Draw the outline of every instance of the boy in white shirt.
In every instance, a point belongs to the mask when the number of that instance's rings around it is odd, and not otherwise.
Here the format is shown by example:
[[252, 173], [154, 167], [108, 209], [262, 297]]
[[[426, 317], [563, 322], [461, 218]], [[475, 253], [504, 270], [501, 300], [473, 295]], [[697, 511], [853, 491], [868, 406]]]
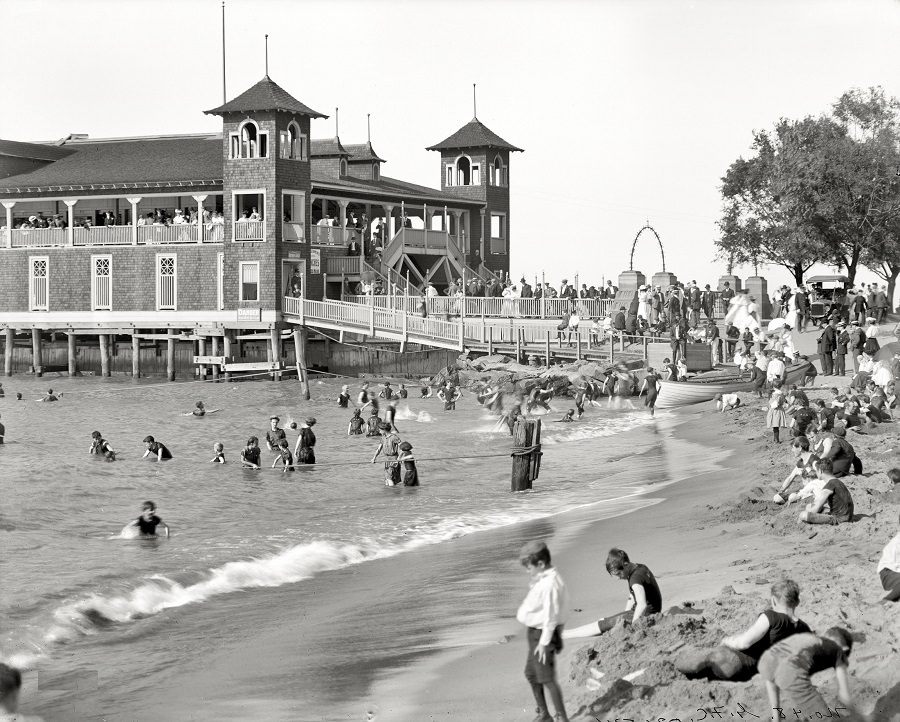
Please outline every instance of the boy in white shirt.
[[565, 583], [551, 563], [551, 555], [545, 543], [535, 541], [525, 545], [519, 555], [519, 560], [532, 577], [530, 590], [517, 611], [517, 620], [527, 627], [528, 654], [526, 662], [525, 675], [531, 687], [537, 706], [535, 722], [554, 722], [546, 703], [545, 690], [551, 697], [558, 722], [568, 722], [560, 687], [556, 679], [555, 658], [562, 649], [562, 628], [568, 616], [569, 600]]

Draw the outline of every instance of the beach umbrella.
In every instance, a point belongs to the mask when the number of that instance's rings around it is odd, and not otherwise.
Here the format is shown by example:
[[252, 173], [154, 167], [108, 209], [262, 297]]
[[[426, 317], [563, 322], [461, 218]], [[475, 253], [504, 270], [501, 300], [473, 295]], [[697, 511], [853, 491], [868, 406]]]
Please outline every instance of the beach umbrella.
[[770, 333], [776, 332], [782, 329], [786, 322], [786, 318], [775, 318], [770, 321], [767, 328], [767, 332]]
[[900, 353], [900, 340], [883, 345], [875, 355], [874, 360], [879, 361], [892, 359], [894, 355]]

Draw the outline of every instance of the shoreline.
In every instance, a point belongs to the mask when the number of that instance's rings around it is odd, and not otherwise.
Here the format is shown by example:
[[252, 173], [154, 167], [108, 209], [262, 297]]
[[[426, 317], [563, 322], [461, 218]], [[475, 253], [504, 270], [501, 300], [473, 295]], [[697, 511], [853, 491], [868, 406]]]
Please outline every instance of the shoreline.
[[[580, 719], [697, 714], [700, 707], [719, 704], [731, 710], [740, 702], [766, 720], [767, 701], [758, 676], [746, 683], [689, 681], [673, 670], [674, 653], [684, 645], [713, 646], [723, 635], [743, 630], [766, 605], [770, 584], [786, 575], [801, 584], [800, 615], [815, 631], [842, 624], [858, 637], [850, 666], [853, 697], [863, 712], [879, 711], [872, 719], [900, 721], [900, 668], [884, 664], [900, 646], [900, 614], [876, 604], [883, 594], [874, 569], [882, 548], [897, 531], [898, 504], [882, 503], [881, 494], [889, 485], [883, 472], [900, 462], [900, 436], [892, 423], [873, 436], [854, 435], [853, 442], [866, 465], [866, 476], [848, 478], [860, 520], [852, 525], [811, 528], [796, 521], [797, 510], [770, 504], [772, 484], [779, 484], [788, 471], [789, 444], [773, 445], [765, 431], [763, 405], [752, 401], [728, 415], [710, 412], [711, 403], [692, 407], [695, 417], [673, 428], [672, 436], [730, 450], [721, 470], [665, 487], [663, 502], [583, 526], [568, 539], [547, 538], [555, 563], [568, 584], [573, 610], [570, 627], [622, 610], [627, 593], [622, 583], [607, 576], [603, 567], [606, 550], [614, 545], [626, 549], [634, 561], [647, 564], [659, 579], [665, 609], [689, 601], [702, 611], [708, 628], [695, 635], [679, 632], [668, 648], [649, 645], [646, 651], [621, 628], [593, 640], [570, 640], [560, 658], [558, 673], [570, 717]], [[523, 674], [524, 648], [522, 629], [512, 618], [510, 638], [495, 644], [464, 647], [433, 658], [416, 670], [392, 677], [373, 689], [370, 698], [380, 701], [381, 714], [375, 719], [396, 722], [491, 720], [498, 722], [532, 719], [534, 706]], [[829, 673], [823, 673], [825, 699], [835, 700]], [[623, 673], [647, 670], [631, 684], [617, 680]], [[521, 599], [510, 597], [510, 616]], [[523, 576], [519, 596], [525, 595], [528, 580]], [[827, 388], [820, 386], [813, 395], [827, 395]], [[675, 627], [676, 617], [658, 626]]]

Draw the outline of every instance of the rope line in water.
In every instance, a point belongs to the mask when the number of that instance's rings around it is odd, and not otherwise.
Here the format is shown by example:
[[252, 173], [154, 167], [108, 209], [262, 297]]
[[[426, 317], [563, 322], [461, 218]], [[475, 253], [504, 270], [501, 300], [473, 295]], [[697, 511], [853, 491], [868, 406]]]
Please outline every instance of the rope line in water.
[[[476, 455], [471, 455], [444, 457], [415, 457], [415, 462], [430, 461], [449, 461], [461, 459], [474, 459], [489, 458], [508, 457], [514, 455], [520, 455], [516, 452], [529, 453], [537, 447], [530, 447], [530, 449], [515, 450], [512, 454], [508, 453], [499, 453]], [[365, 461], [335, 462], [329, 462], [310, 464], [296, 463], [292, 466], [296, 469], [301, 468], [336, 466], [364, 465], [367, 466], [374, 464], [385, 463], [382, 457], [373, 462], [371, 460]], [[261, 466], [260, 470], [270, 470], [281, 471], [283, 467], [269, 465], [268, 467]]]

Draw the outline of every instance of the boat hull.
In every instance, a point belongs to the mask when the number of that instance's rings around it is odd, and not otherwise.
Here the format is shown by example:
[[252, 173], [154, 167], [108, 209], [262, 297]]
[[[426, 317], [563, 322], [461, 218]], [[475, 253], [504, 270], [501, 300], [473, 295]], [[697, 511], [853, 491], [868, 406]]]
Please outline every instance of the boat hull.
[[[706, 402], [711, 400], [718, 394], [749, 392], [754, 390], [754, 381], [734, 379], [722, 381], [703, 381], [691, 380], [679, 382], [667, 381], [660, 381], [660, 388], [656, 403], [656, 408], [670, 408]], [[807, 363], [789, 366], [786, 371], [786, 385], [798, 383], [806, 376]]]

